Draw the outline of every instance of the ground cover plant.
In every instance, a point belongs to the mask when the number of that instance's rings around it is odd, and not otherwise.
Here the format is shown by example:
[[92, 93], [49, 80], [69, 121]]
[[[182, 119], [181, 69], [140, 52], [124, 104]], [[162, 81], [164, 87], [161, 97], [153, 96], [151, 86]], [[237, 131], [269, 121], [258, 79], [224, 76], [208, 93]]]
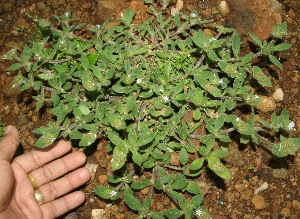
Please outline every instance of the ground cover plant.
[[[262, 57], [282, 70], [282, 65], [276, 57], [276, 53], [288, 49], [291, 45], [281, 42], [287, 32], [286, 23], [273, 27], [273, 39], [261, 42], [255, 35], [249, 34], [257, 48], [257, 53], [241, 54], [241, 40], [235, 30], [216, 25], [210, 20], [201, 20], [196, 11], [188, 15], [181, 13], [168, 17], [163, 15], [169, 3], [162, 0], [160, 8], [155, 8], [148, 0], [149, 7], [153, 16], [142, 24], [133, 24], [134, 11], [128, 10], [123, 14], [117, 26], [108, 27], [108, 22], [93, 26], [89, 30], [94, 36], [90, 39], [84, 39], [76, 35], [76, 30], [84, 28], [84, 24], [76, 24], [69, 11], [57, 18], [58, 22], [55, 26], [47, 19], [37, 19], [40, 37], [22, 49], [14, 48], [2, 58], [17, 60], [8, 70], [13, 71], [20, 70], [14, 81], [14, 86], [20, 86], [22, 91], [30, 89], [38, 93], [35, 97], [37, 110], [47, 106], [55, 118], [48, 125], [34, 130], [40, 137], [36, 142], [36, 147], [48, 147], [58, 138], [65, 137], [84, 147], [89, 146], [102, 137], [108, 138], [110, 142], [106, 151], [112, 154], [112, 168], [114, 175], [108, 177], [111, 187], [98, 186], [94, 189], [95, 193], [105, 199], [114, 201], [123, 197], [128, 207], [137, 212], [140, 218], [210, 218], [207, 210], [201, 204], [204, 197], [199, 187], [193, 180], [207, 167], [224, 180], [230, 180], [230, 172], [221, 161], [227, 155], [230, 142], [238, 140], [242, 144], [254, 143], [258, 145], [265, 143], [275, 156], [294, 155], [300, 146], [299, 138], [288, 138], [287, 133], [294, 130], [294, 122], [289, 119], [287, 110], [283, 110], [280, 114], [273, 113], [269, 121], [255, 119], [256, 112], [255, 107], [261, 100], [253, 86], [272, 86], [270, 76], [265, 74], [261, 67], [252, 64], [253, 59]], [[151, 200], [154, 193], [165, 193], [175, 204], [175, 208], [167, 209], [163, 212], [156, 212], [151, 209]], [[150, 188], [149, 195], [143, 200], [136, 199], [134, 193], [146, 187]], [[263, 134], [271, 131], [278, 132], [279, 138], [272, 142]], [[173, 152], [178, 153], [180, 165], [176, 166], [170, 164]], [[249, 116], [242, 116], [235, 111], [247, 107]], [[145, 171], [151, 172], [151, 179], [143, 176]], [[204, 128], [201, 134], [195, 134], [195, 130]], [[192, 119], [187, 119], [188, 114], [192, 114]], [[212, 30], [209, 35], [205, 30]]]

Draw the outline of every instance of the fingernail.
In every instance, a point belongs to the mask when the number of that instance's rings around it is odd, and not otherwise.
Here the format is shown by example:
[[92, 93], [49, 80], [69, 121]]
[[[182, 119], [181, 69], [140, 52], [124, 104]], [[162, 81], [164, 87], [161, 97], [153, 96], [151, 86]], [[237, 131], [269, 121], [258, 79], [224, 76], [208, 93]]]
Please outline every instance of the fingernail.
[[7, 126], [4, 131], [4, 134], [7, 134], [11, 131], [12, 127], [11, 126]]

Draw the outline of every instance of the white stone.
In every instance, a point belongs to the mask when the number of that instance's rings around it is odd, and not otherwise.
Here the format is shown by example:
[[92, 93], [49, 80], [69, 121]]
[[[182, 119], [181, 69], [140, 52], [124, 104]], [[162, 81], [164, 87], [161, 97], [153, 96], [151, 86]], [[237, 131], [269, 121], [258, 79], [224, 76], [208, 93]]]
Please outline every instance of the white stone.
[[107, 213], [106, 215], [106, 211], [103, 209], [93, 209], [91, 213], [91, 219], [109, 219]]
[[284, 94], [281, 88], [277, 88], [273, 94], [272, 96], [274, 99], [274, 100], [278, 102], [283, 101]]
[[253, 194], [257, 194], [267, 189], [268, 188], [268, 184], [269, 183], [265, 182], [253, 192], [255, 193]]
[[221, 1], [219, 5], [218, 6], [218, 10], [221, 15], [225, 17], [227, 15], [230, 13], [230, 10], [227, 2], [225, 1]]

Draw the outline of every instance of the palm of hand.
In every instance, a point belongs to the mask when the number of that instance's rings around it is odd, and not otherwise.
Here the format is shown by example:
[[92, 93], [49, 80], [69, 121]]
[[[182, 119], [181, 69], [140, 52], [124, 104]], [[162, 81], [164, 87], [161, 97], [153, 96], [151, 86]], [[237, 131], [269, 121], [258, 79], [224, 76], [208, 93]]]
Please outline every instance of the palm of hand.
[[[84, 164], [86, 159], [85, 155], [79, 152], [73, 152], [61, 158], [59, 158], [71, 150], [71, 145], [65, 141], [61, 141], [44, 150], [34, 150], [24, 154], [11, 160], [15, 150], [19, 143], [18, 131], [12, 126], [12, 130], [4, 136], [0, 143], [0, 183], [1, 187], [0, 194], [0, 218], [14, 218], [47, 219], [55, 218], [78, 206], [84, 201], [85, 197], [83, 191], [78, 191], [68, 194], [72, 190], [85, 183], [90, 179], [90, 172], [85, 168], [75, 169]], [[36, 183], [39, 190], [43, 195], [45, 203], [40, 205], [35, 198], [35, 192], [32, 184], [28, 177], [28, 172], [32, 175]], [[71, 174], [64, 175], [72, 170]]]

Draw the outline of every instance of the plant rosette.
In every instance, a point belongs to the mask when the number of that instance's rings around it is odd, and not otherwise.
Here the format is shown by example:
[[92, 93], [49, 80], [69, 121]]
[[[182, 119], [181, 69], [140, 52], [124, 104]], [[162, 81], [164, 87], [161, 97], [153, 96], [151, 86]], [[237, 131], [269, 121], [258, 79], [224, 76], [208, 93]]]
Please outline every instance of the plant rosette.
[[[266, 142], [275, 156], [295, 155], [300, 146], [299, 138], [289, 138], [284, 134], [294, 131], [294, 122], [290, 120], [286, 108], [278, 116], [275, 112], [268, 121], [262, 120], [256, 121], [254, 107], [261, 102], [251, 82], [255, 81], [260, 86], [272, 87], [270, 76], [266, 74], [260, 66], [253, 64], [253, 58], [267, 57], [271, 63], [282, 69], [282, 65], [274, 54], [289, 49], [291, 45], [282, 42], [283, 37], [287, 34], [286, 22], [273, 27], [272, 39], [261, 42], [255, 35], [249, 34], [260, 52], [241, 55], [241, 39], [234, 29], [216, 25], [210, 20], [202, 20], [195, 10], [189, 15], [180, 12], [170, 17], [163, 16], [163, 12], [167, 7], [169, 1], [162, 1], [163, 8], [155, 9], [150, 1], [146, 1], [153, 15], [150, 19], [141, 24], [133, 24], [134, 11], [126, 10], [116, 26], [107, 27], [108, 21], [101, 25], [92, 26], [89, 31], [94, 35], [89, 41], [73, 34], [78, 30], [84, 28], [84, 24], [76, 24], [69, 11], [57, 18], [59, 24], [55, 26], [47, 19], [37, 19], [40, 36], [21, 50], [15, 47], [2, 57], [16, 62], [9, 67], [8, 71], [18, 71], [14, 81], [14, 86], [21, 86], [21, 91], [32, 89], [39, 94], [34, 97], [37, 110], [47, 106], [55, 118], [45, 126], [33, 130], [39, 137], [34, 146], [47, 147], [60, 137], [67, 138], [83, 147], [89, 146], [98, 140], [100, 135], [108, 139], [107, 152], [112, 154], [111, 165], [114, 174], [108, 177], [109, 186], [99, 186], [94, 189], [95, 193], [105, 199], [113, 201], [123, 197], [129, 208], [138, 213], [138, 218], [211, 218], [202, 204], [204, 197], [198, 185], [193, 179], [203, 173], [203, 167], [207, 167], [224, 180], [230, 180], [230, 172], [222, 162], [228, 151], [233, 135], [242, 144]], [[177, 206], [158, 213], [150, 206], [155, 192], [164, 193]], [[261, 135], [262, 132], [277, 131], [282, 136], [273, 143]], [[235, 114], [236, 110], [246, 105], [250, 108], [250, 114], [246, 119]], [[151, 192], [142, 201], [136, 198], [135, 193], [149, 186]], [[171, 165], [171, 157], [175, 152], [180, 159], [178, 165]], [[145, 178], [142, 173], [146, 170], [152, 172], [152, 178]], [[206, 35], [203, 29], [212, 29], [215, 35]], [[205, 131], [201, 134], [194, 134], [200, 128]]]

